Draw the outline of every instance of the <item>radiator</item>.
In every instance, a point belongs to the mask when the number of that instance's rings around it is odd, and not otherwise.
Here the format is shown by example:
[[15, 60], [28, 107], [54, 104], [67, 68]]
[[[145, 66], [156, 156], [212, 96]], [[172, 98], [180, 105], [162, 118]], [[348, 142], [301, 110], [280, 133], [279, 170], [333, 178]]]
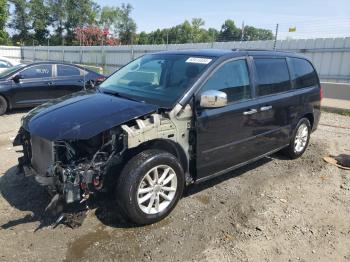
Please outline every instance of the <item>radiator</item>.
[[33, 168], [37, 173], [41, 175], [45, 175], [49, 167], [53, 164], [54, 160], [54, 151], [53, 142], [47, 140], [40, 137], [31, 135], [31, 143], [32, 155], [31, 164]]

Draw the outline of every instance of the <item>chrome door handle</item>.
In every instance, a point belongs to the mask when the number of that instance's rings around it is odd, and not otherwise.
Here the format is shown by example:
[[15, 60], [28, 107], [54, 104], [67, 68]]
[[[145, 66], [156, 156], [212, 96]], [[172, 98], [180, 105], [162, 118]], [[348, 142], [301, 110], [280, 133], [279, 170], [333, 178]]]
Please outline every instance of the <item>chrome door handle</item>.
[[259, 109], [262, 111], [267, 111], [272, 109], [272, 106], [264, 106]]
[[242, 113], [244, 114], [242, 115], [251, 115], [257, 113], [257, 110], [255, 109], [251, 109]]

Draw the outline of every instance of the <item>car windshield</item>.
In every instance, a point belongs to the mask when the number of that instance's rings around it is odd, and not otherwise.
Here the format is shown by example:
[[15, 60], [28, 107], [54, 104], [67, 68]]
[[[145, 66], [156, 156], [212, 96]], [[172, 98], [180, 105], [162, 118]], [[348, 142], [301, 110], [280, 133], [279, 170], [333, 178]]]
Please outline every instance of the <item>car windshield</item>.
[[20, 65], [17, 65], [13, 67], [8, 68], [1, 72], [0, 74], [0, 78], [3, 78], [8, 76], [12, 73], [16, 71], [24, 66], [23, 64], [18, 64]]
[[104, 92], [112, 93], [132, 99], [158, 105], [161, 107], [170, 108], [200, 76], [208, 65], [212, 63], [214, 57], [203, 57], [186, 55], [166, 54], [156, 54], [154, 55], [146, 55], [133, 61], [113, 74], [100, 85], [100, 89]]

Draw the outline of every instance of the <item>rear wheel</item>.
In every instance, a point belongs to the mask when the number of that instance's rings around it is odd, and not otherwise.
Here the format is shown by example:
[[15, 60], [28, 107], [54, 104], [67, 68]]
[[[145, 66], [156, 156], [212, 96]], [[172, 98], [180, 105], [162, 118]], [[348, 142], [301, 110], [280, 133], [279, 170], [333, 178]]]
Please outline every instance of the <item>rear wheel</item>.
[[282, 151], [291, 158], [294, 159], [299, 158], [305, 151], [309, 143], [311, 128], [310, 121], [306, 118], [302, 118], [298, 123], [295, 130], [289, 146]]
[[117, 201], [124, 211], [128, 219], [137, 224], [143, 225], [157, 222], [166, 217], [176, 205], [182, 194], [184, 187], [184, 172], [177, 158], [171, 154], [164, 151], [156, 150], [147, 150], [137, 155], [128, 162], [121, 173], [117, 188]]
[[0, 115], [2, 115], [7, 111], [8, 105], [6, 99], [2, 96], [0, 96]]

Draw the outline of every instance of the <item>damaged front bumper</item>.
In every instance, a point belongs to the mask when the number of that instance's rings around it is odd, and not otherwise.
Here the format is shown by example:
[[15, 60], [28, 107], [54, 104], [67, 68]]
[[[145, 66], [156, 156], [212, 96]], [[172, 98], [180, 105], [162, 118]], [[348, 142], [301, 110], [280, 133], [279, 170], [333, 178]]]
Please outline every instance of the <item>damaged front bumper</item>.
[[120, 163], [122, 159], [123, 150], [122, 143], [123, 138], [122, 135], [118, 141], [115, 135], [111, 136], [111, 139], [106, 139], [105, 134], [102, 139], [107, 141], [89, 156], [81, 158], [76, 156], [77, 152], [69, 143], [64, 141], [52, 142], [39, 137], [33, 136], [22, 127], [13, 142], [13, 146], [23, 146], [23, 155], [18, 160], [18, 168], [27, 176], [34, 176], [36, 181], [41, 185], [46, 187], [52, 197], [57, 195], [67, 203], [82, 202], [88, 199], [93, 194], [104, 189], [104, 182], [110, 166]]

